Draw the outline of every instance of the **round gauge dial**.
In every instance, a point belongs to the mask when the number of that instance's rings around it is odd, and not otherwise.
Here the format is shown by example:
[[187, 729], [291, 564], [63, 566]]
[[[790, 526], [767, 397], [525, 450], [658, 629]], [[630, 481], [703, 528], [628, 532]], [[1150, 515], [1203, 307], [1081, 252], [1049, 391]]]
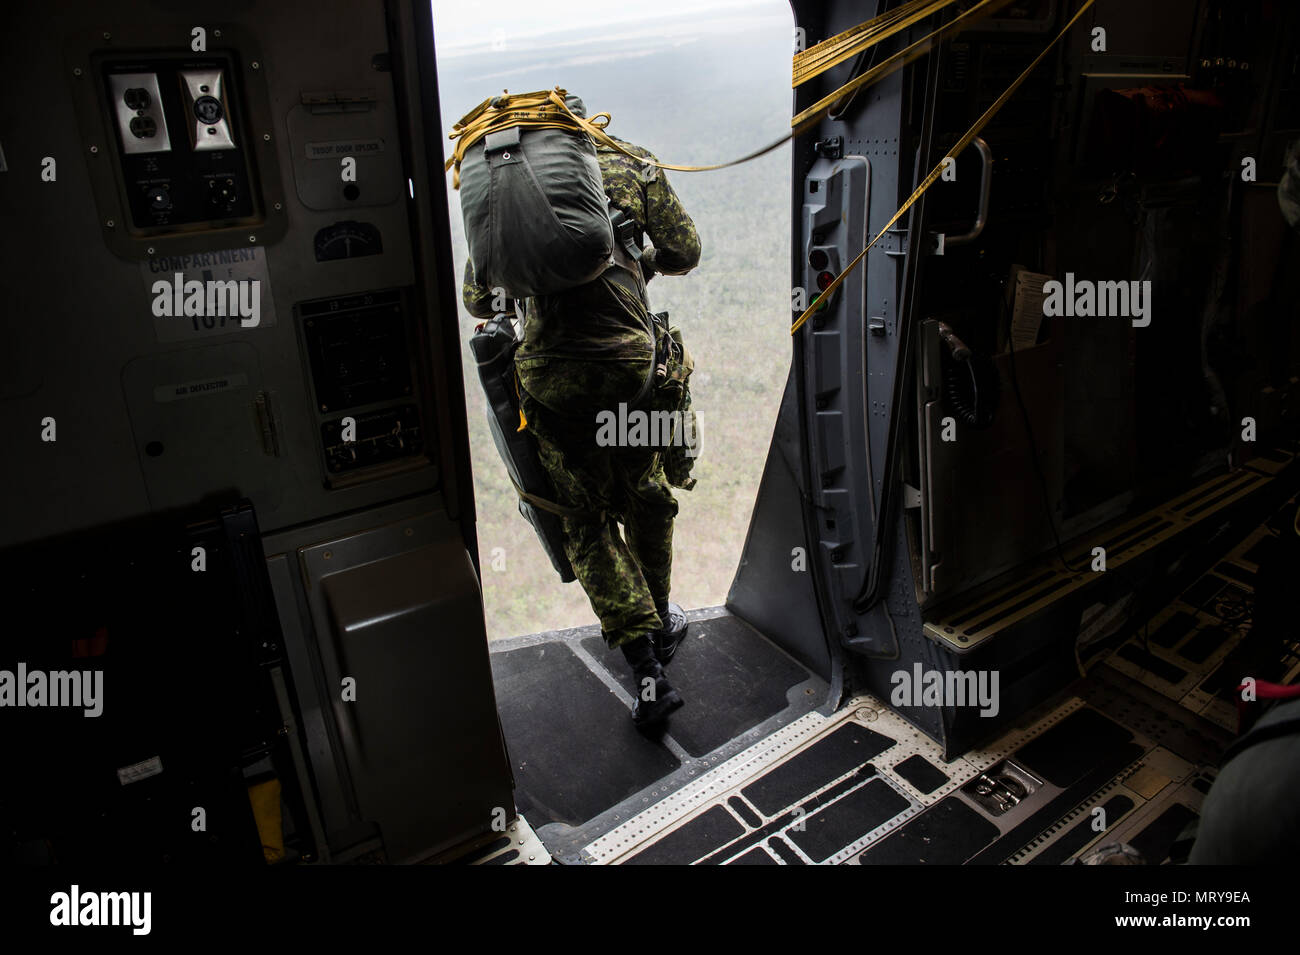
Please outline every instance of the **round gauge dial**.
[[377, 228], [369, 223], [357, 221], [342, 221], [326, 227], [317, 232], [314, 240], [316, 261], [327, 261], [382, 253], [382, 238]]

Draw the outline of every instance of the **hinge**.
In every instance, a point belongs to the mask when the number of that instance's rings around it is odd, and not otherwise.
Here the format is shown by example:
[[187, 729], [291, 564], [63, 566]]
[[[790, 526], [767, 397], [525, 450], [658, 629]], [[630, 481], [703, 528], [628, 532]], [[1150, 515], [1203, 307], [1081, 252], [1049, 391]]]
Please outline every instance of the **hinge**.
[[254, 405], [264, 453], [268, 456], [279, 457], [278, 437], [276, 430], [276, 424], [269, 394], [260, 390], [254, 400]]

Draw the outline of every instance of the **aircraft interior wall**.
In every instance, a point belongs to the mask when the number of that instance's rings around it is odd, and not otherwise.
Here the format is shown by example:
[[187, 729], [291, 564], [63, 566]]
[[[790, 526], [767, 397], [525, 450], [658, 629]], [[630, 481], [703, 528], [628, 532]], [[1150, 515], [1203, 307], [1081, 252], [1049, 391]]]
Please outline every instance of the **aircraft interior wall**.
[[[30, 615], [28, 635], [5, 646], [5, 656], [57, 668], [87, 655], [110, 667], [110, 692], [152, 701], [144, 711], [108, 705], [84, 763], [34, 778], [21, 806], [64, 807], [61, 786], [94, 788], [125, 766], [142, 780], [112, 798], [118, 812], [137, 813], [143, 799], [189, 815], [188, 785], [228, 794], [244, 779], [270, 779], [295, 794], [288, 858], [338, 860], [382, 850], [394, 861], [430, 855], [486, 830], [494, 807], [512, 807], [483, 629], [460, 365], [451, 291], [435, 280], [449, 255], [442, 171], [425, 140], [440, 137], [429, 16], [408, 5], [347, 1], [312, 5], [231, 4], [213, 12], [98, 2], [26, 5], [6, 12], [3, 57], [3, 97], [5, 309], [1, 383], [14, 464], [5, 471], [5, 597]], [[212, 839], [164, 850], [110, 816], [90, 821], [5, 806], [20, 846], [73, 859], [93, 846], [138, 859], [240, 852], [257, 831], [220, 821], [214, 801]], [[187, 735], [166, 732], [154, 712], [182, 721], [201, 707], [215, 723], [208, 763], [187, 752]], [[239, 719], [241, 701], [190, 695], [218, 674], [232, 675], [261, 701], [258, 720]], [[57, 729], [35, 720], [27, 752], [37, 768], [58, 759]], [[440, 778], [448, 762], [461, 766], [462, 786], [448, 791]], [[211, 524], [216, 544], [190, 538]]]
[[[1295, 249], [1283, 240], [1271, 176], [1242, 180], [1243, 160], [1276, 170], [1287, 123], [1271, 93], [1272, 71], [1286, 71], [1294, 57], [1292, 12], [1276, 5], [1187, 2], [1146, 6], [1098, 2], [1050, 70], [1046, 65], [989, 124], [983, 136], [992, 149], [992, 179], [986, 224], [979, 241], [927, 259], [923, 309], [931, 322], [944, 322], [976, 353], [977, 386], [954, 380], [961, 371], [931, 324], [922, 345], [922, 501], [923, 603], [950, 598], [1055, 547], [1124, 513], [1151, 506], [1253, 452], [1241, 439], [1243, 417], [1256, 420], [1258, 447], [1281, 436], [1295, 354], [1283, 343], [1273, 369], [1264, 370], [1239, 341], [1256, 336], [1262, 302]], [[1012, 357], [1006, 343], [1015, 305], [1014, 267], [1064, 280], [1140, 282], [1146, 313], [1110, 323], [1047, 317], [1036, 339]], [[951, 142], [1054, 26], [1045, 20], [1041, 28], [954, 45], [945, 64], [936, 138]], [[941, 193], [933, 210], [936, 231], [961, 223], [978, 204], [978, 157], [969, 150], [958, 169], [959, 188]], [[1164, 90], [1172, 97], [1165, 125], [1128, 109], [1124, 93], [1142, 89]], [[962, 441], [945, 440], [938, 421], [953, 409], [953, 396], [972, 422]], [[1012, 530], [989, 541], [969, 512], [976, 500], [988, 523]], [[1105, 24], [1109, 47], [1094, 51], [1090, 24]], [[1181, 84], [1200, 92], [1170, 94]]]

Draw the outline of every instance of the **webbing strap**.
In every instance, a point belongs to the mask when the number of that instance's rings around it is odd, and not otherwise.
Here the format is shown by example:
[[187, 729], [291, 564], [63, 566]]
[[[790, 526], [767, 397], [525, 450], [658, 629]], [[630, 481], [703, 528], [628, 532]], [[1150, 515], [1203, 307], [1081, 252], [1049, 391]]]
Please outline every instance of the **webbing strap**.
[[518, 370], [517, 366], [513, 366], [514, 374], [513, 376], [516, 394], [516, 399], [519, 410], [519, 424], [516, 429], [517, 432], [526, 431], [528, 422], [522, 407], [521, 389]]
[[[1000, 110], [1036, 68], [1065, 36], [1083, 14], [1094, 4], [1095, 0], [1085, 0], [1058, 35], [1052, 40], [958, 141], [945, 158], [956, 158], [979, 134], [987, 124]], [[834, 293], [846, 278], [862, 261], [868, 252], [902, 217], [941, 175], [944, 168], [944, 160], [941, 160], [870, 242], [828, 286], [791, 326], [792, 336], [822, 304], [822, 300]]]
[[488, 134], [512, 126], [520, 126], [533, 129], [554, 128], [585, 132], [595, 143], [617, 151], [640, 163], [667, 170], [680, 171], [704, 171], [720, 169], [746, 162], [778, 148], [794, 136], [793, 132], [764, 147], [732, 161], [707, 165], [685, 165], [660, 162], [634, 153], [604, 131], [610, 120], [610, 114], [602, 113], [590, 118], [579, 117], [572, 112], [565, 101], [566, 91], [558, 87], [554, 90], [501, 96], [502, 107], [491, 106], [495, 98], [486, 100], [454, 126], [448, 137], [456, 141], [452, 157], [445, 162], [445, 170], [454, 168], [453, 187], [459, 189], [459, 169], [468, 148]]
[[565, 102], [566, 91], [559, 89], [493, 97], [485, 100], [453, 126], [448, 138], [457, 141], [452, 155], [445, 164], [445, 169], [455, 168], [453, 187], [459, 189], [459, 170], [465, 154], [472, 145], [490, 134], [513, 127], [522, 127], [535, 129], [550, 128], [585, 131], [589, 136], [610, 139], [602, 131], [610, 120], [610, 113], [601, 113], [589, 119], [578, 117], [570, 110]]
[[[571, 111], [565, 101], [566, 91], [561, 88], [524, 94], [507, 94], [485, 100], [453, 126], [448, 138], [456, 141], [452, 156], [445, 162], [445, 170], [455, 169], [452, 186], [458, 190], [460, 165], [469, 147], [490, 133], [514, 126], [539, 129], [553, 128], [584, 132], [596, 143], [619, 152], [638, 162], [665, 170], [691, 172], [723, 169], [750, 161], [776, 149], [816, 125], [836, 102], [858, 89], [876, 82], [927, 52], [935, 42], [991, 14], [1012, 0], [983, 0], [941, 28], [848, 83], [802, 112], [791, 121], [791, 132], [737, 159], [716, 164], [694, 165], [665, 163], [635, 154], [605, 132], [611, 116], [602, 112], [590, 118], [579, 117]], [[900, 19], [889, 13], [855, 28], [867, 35], [854, 39], [849, 55], [881, 42], [955, 0], [926, 0], [929, 13], [921, 14], [919, 6]], [[890, 21], [882, 27], [869, 31], [870, 25], [884, 17]], [[820, 64], [807, 61], [813, 70]], [[824, 46], [819, 44], [809, 52]]]
[[569, 508], [525, 491], [520, 487], [511, 475], [506, 472], [518, 496], [527, 503], [560, 517], [577, 521], [605, 523], [607, 519], [607, 512], [603, 510], [594, 512], [576, 508]]
[[794, 55], [792, 67], [792, 89], [797, 87], [872, 46], [899, 33], [925, 18], [949, 6], [958, 0], [910, 0], [900, 6], [821, 42]]
[[948, 23], [886, 59], [816, 102], [795, 116], [791, 123], [796, 135], [819, 122], [830, 108], [846, 96], [865, 86], [871, 85], [928, 52], [934, 45], [952, 34], [968, 28], [975, 22], [993, 14], [1012, 0], [982, 0], [974, 6], [960, 14]]
[[[646, 377], [630, 407], [639, 408], [651, 393], [658, 361], [658, 339], [649, 303], [645, 277], [638, 262], [619, 242], [616, 229], [613, 257], [616, 264], [604, 274], [615, 287], [634, 294], [646, 316], [651, 355], [650, 366]], [[616, 210], [626, 216], [625, 212]]]

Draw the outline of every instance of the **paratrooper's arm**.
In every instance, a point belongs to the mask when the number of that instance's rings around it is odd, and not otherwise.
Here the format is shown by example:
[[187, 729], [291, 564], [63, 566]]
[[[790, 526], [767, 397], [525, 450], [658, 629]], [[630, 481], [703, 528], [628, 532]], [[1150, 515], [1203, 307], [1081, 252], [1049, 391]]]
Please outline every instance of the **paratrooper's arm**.
[[477, 283], [471, 261], [467, 259], [464, 274], [462, 292], [462, 296], [465, 307], [472, 317], [484, 319], [492, 317], [495, 313], [492, 305], [493, 295], [491, 290]]
[[701, 253], [701, 244], [695, 225], [662, 170], [658, 170], [652, 181], [646, 184], [647, 219], [646, 230], [654, 249], [647, 250], [652, 270], [671, 275], [684, 275], [698, 264]]

